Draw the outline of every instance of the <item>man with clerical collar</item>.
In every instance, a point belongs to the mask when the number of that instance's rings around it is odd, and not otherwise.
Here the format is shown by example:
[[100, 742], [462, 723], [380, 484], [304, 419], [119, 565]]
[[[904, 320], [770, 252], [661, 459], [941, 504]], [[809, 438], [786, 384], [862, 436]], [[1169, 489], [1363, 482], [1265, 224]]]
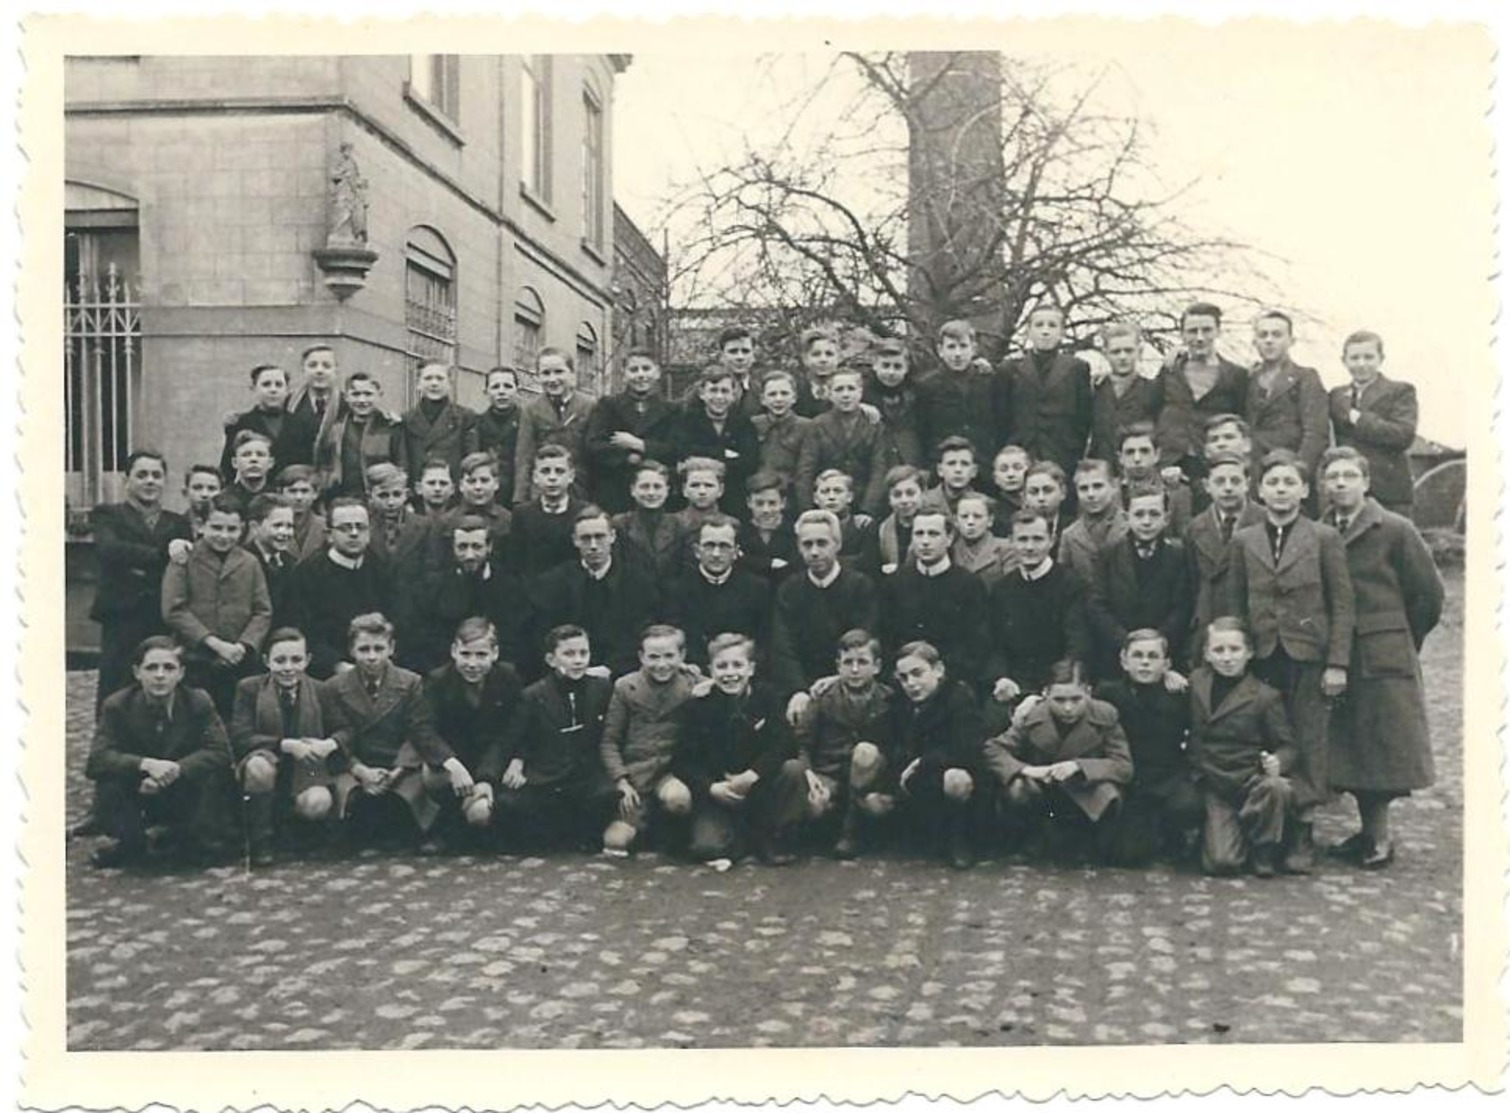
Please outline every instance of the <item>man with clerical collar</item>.
[[702, 669], [708, 667], [707, 643], [714, 635], [727, 632], [741, 633], [755, 641], [760, 659], [765, 660], [771, 587], [765, 579], [736, 565], [741, 554], [738, 542], [738, 524], [732, 517], [717, 515], [702, 522], [692, 546], [696, 566], [676, 579], [667, 597], [668, 620], [686, 633], [686, 660]]
[[347, 657], [350, 623], [356, 616], [375, 612], [384, 613], [392, 611], [390, 583], [386, 568], [369, 553], [371, 531], [368, 507], [354, 498], [337, 498], [331, 502], [328, 513], [329, 549], [296, 567], [290, 593], [291, 618], [307, 635], [311, 658], [309, 673], [321, 680], [350, 667]]
[[937, 648], [950, 676], [973, 685], [978, 683], [987, 648], [983, 621], [987, 605], [987, 591], [977, 575], [954, 565], [949, 554], [955, 539], [954, 521], [940, 509], [920, 509], [913, 521], [909, 559], [882, 583], [882, 641], [890, 657], [908, 642], [925, 641]]

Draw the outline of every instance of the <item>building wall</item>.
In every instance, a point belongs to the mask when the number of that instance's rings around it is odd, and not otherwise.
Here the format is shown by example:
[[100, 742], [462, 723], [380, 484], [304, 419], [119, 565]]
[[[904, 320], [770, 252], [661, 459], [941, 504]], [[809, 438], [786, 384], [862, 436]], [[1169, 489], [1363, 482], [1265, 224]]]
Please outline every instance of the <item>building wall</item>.
[[[611, 347], [612, 82], [621, 62], [605, 56], [557, 55], [549, 66], [552, 111], [548, 137], [553, 183], [549, 199], [529, 198], [521, 187], [521, 58], [465, 55], [457, 59], [458, 105], [454, 120], [432, 111], [409, 90], [409, 57], [346, 57], [70, 59], [65, 78], [66, 177], [137, 199], [141, 265], [142, 379], [132, 439], [161, 446], [174, 466], [218, 457], [222, 414], [248, 404], [247, 370], [259, 362], [279, 362], [296, 369], [299, 351], [316, 341], [332, 341], [344, 370], [366, 369], [384, 383], [388, 406], [400, 409], [410, 401], [405, 299], [405, 245], [415, 226], [431, 228], [454, 254], [458, 396], [470, 405], [482, 404], [482, 371], [514, 358], [514, 304], [524, 286], [533, 287], [545, 307], [541, 342], [573, 351], [584, 323], [596, 334], [600, 362]], [[328, 176], [345, 141], [368, 184], [368, 245], [380, 255], [364, 287], [342, 303], [326, 286], [311, 253], [326, 240]], [[582, 203], [583, 88], [595, 88], [603, 114], [603, 250], [585, 247]]]

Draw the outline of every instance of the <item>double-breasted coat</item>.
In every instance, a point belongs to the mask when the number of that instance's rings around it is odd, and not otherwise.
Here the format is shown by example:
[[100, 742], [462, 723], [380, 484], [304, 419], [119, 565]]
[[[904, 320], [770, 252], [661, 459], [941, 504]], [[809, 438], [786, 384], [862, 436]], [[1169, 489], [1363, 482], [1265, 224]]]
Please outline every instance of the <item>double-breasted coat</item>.
[[514, 504], [527, 502], [531, 498], [535, 455], [539, 448], [549, 444], [565, 447], [570, 452], [575, 471], [577, 487], [585, 492], [589, 465], [587, 446], [588, 427], [596, 399], [580, 391], [572, 391], [559, 411], [551, 398], [543, 394], [532, 399], [521, 407], [515, 459], [513, 499]]
[[1296, 452], [1313, 476], [1320, 456], [1329, 444], [1326, 393], [1318, 374], [1314, 369], [1297, 365], [1286, 359], [1275, 371], [1266, 385], [1262, 370], [1256, 369], [1249, 374], [1244, 413], [1249, 424], [1255, 462], [1261, 460], [1268, 451], [1281, 447]]
[[1012, 725], [1007, 731], [984, 742], [984, 761], [1002, 787], [1007, 785], [1028, 765], [1047, 765], [1073, 759], [1080, 767], [1080, 774], [1058, 785], [1089, 819], [1096, 821], [1122, 795], [1118, 786], [1129, 784], [1133, 778], [1133, 763], [1128, 741], [1120, 723], [1115, 706], [1092, 698], [1081, 718], [1066, 733], [1059, 730], [1047, 700], [1036, 704], [1025, 715], [1021, 723]]
[[427, 416], [423, 402], [418, 403], [403, 415], [401, 427], [408, 470], [411, 483], [418, 481], [426, 461], [433, 457], [444, 459], [450, 467], [454, 478], [458, 473], [461, 459], [478, 449], [477, 413], [449, 399], [433, 421]]
[[1191, 725], [1188, 753], [1201, 788], [1229, 801], [1240, 800], [1253, 779], [1260, 775], [1260, 755], [1267, 751], [1278, 758], [1281, 776], [1287, 774], [1299, 760], [1295, 739], [1280, 693], [1247, 673], [1214, 708], [1212, 702], [1214, 673], [1204, 666], [1194, 671], [1190, 681]]
[[1444, 600], [1443, 585], [1427, 546], [1409, 519], [1385, 510], [1371, 499], [1366, 501], [1343, 533], [1355, 602], [1355, 627], [1347, 694], [1335, 710], [1330, 734], [1330, 775], [1334, 787], [1396, 793], [1431, 785], [1434, 775], [1418, 650], [1440, 619]]
[[999, 433], [997, 447], [1006, 442], [1023, 446], [1035, 460], [1054, 460], [1069, 474], [1085, 452], [1092, 425], [1093, 391], [1089, 366], [1082, 360], [1063, 352], [1055, 354], [1046, 371], [1039, 373], [1032, 353], [1007, 362], [999, 372], [997, 411]]

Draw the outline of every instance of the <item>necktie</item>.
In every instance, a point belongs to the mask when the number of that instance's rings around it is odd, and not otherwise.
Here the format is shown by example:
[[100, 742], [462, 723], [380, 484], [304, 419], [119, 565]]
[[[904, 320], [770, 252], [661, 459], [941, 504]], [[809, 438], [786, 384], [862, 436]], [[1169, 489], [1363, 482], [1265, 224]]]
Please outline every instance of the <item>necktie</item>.
[[1336, 521], [1336, 527], [1339, 533], [1345, 535], [1348, 531], [1352, 520], [1350, 516], [1338, 515]]
[[1352, 389], [1352, 409], [1357, 410], [1361, 408], [1361, 400], [1363, 389], [1360, 385], [1355, 384]]
[[326, 404], [324, 398], [316, 398], [313, 403], [315, 415], [317, 419], [317, 423], [323, 420]]
[[1273, 559], [1277, 565], [1281, 557], [1285, 537], [1286, 527], [1280, 526], [1275, 528], [1273, 535]]
[[1219, 514], [1220, 529], [1222, 538], [1224, 542], [1230, 542], [1234, 529], [1235, 521], [1233, 516], [1227, 515]]
[[296, 728], [297, 718], [297, 708], [295, 696], [292, 691], [284, 691], [279, 694], [280, 709], [283, 731], [286, 738], [292, 736]]

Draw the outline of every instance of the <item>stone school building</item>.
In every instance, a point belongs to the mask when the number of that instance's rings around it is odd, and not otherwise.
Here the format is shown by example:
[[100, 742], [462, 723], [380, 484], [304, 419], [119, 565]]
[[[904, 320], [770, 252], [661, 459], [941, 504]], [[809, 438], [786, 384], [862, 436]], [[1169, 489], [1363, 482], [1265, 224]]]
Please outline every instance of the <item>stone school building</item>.
[[[180, 505], [179, 480], [187, 464], [219, 459], [222, 414], [251, 405], [247, 373], [256, 363], [279, 363], [297, 380], [299, 353], [314, 342], [331, 341], [343, 371], [368, 370], [384, 384], [386, 407], [402, 410], [412, 403], [412, 369], [423, 361], [444, 360], [460, 366], [459, 399], [481, 409], [485, 369], [504, 363], [532, 372], [535, 352], [548, 344], [575, 352], [583, 389], [604, 390], [615, 337], [649, 340], [664, 328], [664, 287], [658, 299], [649, 245], [612, 201], [613, 85], [630, 63], [629, 55], [264, 56], [260, 57], [122, 56], [70, 58], [65, 70], [65, 320], [66, 491], [70, 510], [70, 581], [86, 573], [87, 507], [117, 497], [124, 457], [135, 444], [159, 446], [170, 459], [169, 507]], [[629, 240], [631, 266], [616, 267], [616, 232]]]

